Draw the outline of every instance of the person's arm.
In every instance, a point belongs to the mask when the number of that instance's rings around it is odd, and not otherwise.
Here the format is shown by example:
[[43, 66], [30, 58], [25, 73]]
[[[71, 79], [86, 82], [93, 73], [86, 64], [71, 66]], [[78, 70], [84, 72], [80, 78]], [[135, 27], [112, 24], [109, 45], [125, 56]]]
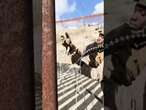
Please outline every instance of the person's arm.
[[[117, 83], [122, 84], [128, 86], [126, 85], [130, 85], [133, 79], [133, 77], [131, 73], [127, 67], [126, 68], [126, 64], [128, 60], [129, 56], [131, 56], [131, 49], [126, 41], [121, 43], [114, 43], [115, 39], [118, 39], [122, 37], [126, 37], [126, 35], [128, 35], [130, 31], [129, 30], [128, 26], [125, 24], [123, 24], [123, 25], [115, 29], [108, 33], [105, 37], [105, 43], [109, 44], [109, 42], [113, 41], [113, 45], [111, 46], [106, 50], [105, 51], [105, 57], [109, 56], [111, 56], [111, 59], [107, 59], [105, 58], [105, 65], [107, 61], [108, 62], [111, 62], [110, 65], [108, 65], [104, 66], [105, 70], [104, 72], [104, 76], [107, 76], [108, 73], [108, 78], [113, 80]], [[112, 66], [112, 69], [110, 70], [107, 68], [111, 68], [109, 67]], [[109, 73], [110, 71], [110, 75]], [[111, 61], [108, 61], [109, 60]]]

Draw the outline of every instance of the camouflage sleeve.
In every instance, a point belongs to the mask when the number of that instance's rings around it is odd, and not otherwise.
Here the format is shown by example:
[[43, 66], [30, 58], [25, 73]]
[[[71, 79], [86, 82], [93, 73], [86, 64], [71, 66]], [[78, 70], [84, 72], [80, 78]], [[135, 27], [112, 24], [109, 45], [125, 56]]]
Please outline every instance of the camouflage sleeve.
[[[112, 55], [111, 56], [111, 63], [113, 67], [113, 70], [111, 72], [111, 77], [109, 77], [117, 83], [123, 85], [121, 84], [125, 85], [129, 85], [131, 84], [131, 80], [133, 80], [132, 76], [131, 75], [129, 70], [127, 69], [126, 64], [126, 63], [128, 59], [130, 55], [131, 57], [131, 49], [127, 44], [127, 43], [123, 44], [118, 44], [114, 45], [111, 47], [109, 47], [108, 54]], [[116, 37], [117, 39], [121, 36], [123, 36], [124, 37], [127, 33], [128, 35], [128, 28], [127, 24], [124, 24], [122, 25], [108, 33], [105, 37], [105, 43], [109, 43], [110, 41], [114, 41]], [[107, 72], [103, 73], [106, 74], [106, 73]], [[106, 64], [106, 61], [103, 62], [105, 62]], [[107, 63], [108, 61], [109, 62], [108, 60]]]
[[121, 85], [122, 85], [122, 84], [127, 86], [131, 84], [131, 83], [134, 79], [134, 76], [133, 78], [132, 74], [130, 70], [129, 71], [126, 65], [127, 62], [130, 55], [131, 54], [129, 49], [126, 49], [125, 48], [121, 49], [119, 52], [112, 54], [112, 56], [111, 60], [113, 67], [113, 69], [111, 77], [112, 79]]

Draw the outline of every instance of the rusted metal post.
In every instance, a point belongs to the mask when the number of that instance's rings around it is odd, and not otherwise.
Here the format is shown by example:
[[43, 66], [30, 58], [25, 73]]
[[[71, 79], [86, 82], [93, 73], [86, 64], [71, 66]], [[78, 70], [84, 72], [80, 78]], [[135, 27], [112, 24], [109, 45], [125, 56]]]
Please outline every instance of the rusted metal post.
[[33, 84], [34, 80], [33, 76], [34, 72], [33, 61], [33, 30], [32, 32], [33, 27], [32, 22], [32, 4], [31, 0], [2, 0], [0, 3], [0, 55], [0, 109], [3, 110], [34, 110], [35, 105], [34, 104], [34, 86]]
[[42, 0], [42, 76], [43, 82], [42, 80], [43, 88], [43, 110], [57, 110], [57, 92], [56, 75], [56, 67], [55, 69], [56, 63], [56, 59], [55, 50], [56, 52], [55, 39], [56, 39], [55, 36], [55, 0]]

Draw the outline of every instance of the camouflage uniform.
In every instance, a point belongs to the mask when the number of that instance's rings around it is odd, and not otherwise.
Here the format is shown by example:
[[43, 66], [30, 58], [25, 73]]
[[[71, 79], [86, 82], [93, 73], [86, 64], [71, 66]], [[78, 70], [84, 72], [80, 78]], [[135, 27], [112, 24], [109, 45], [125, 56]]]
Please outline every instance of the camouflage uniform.
[[[131, 84], [131, 80], [133, 80], [132, 76], [131, 77], [132, 79], [128, 79], [130, 78], [127, 73], [128, 73], [128, 71], [126, 67], [126, 63], [128, 59], [132, 54], [131, 51], [132, 47], [131, 47], [132, 42], [128, 41], [124, 42], [121, 42], [120, 44], [120, 42], [116, 44], [113, 44], [113, 46], [110, 46], [108, 50], [106, 51], [105, 49], [105, 55], [107, 54], [111, 54], [111, 61], [114, 68], [114, 69], [111, 74], [111, 79], [113, 80], [120, 85], [124, 84], [125, 85], [129, 85]], [[113, 43], [115, 42], [116, 37], [119, 40], [123, 38], [124, 39], [127, 37], [125, 36], [130, 36], [131, 34], [131, 30], [127, 23], [124, 24], [107, 34], [105, 40], [105, 44], [110, 44], [110, 42], [114, 42]], [[105, 73], [105, 79], [106, 77], [106, 71]], [[106, 61], [105, 62], [106, 64]]]
[[[126, 74], [126, 62], [128, 58], [131, 54], [131, 49], [129, 48], [129, 44], [125, 42], [125, 44], [117, 44], [117, 46], [110, 46], [108, 50], [105, 50], [105, 55], [110, 54], [111, 54], [111, 61], [114, 68], [115, 69], [111, 71], [111, 77], [107, 76], [107, 70], [106, 72], [104, 68], [104, 72], [103, 88], [104, 96], [104, 105], [110, 108], [112, 109], [110, 110], [117, 110], [115, 98], [115, 96], [118, 86], [119, 85], [123, 84], [128, 85], [130, 84], [130, 81], [127, 79]], [[114, 42], [115, 38], [119, 36], [123, 36], [123, 37], [129, 34], [130, 34], [129, 27], [127, 24], [123, 24], [123, 25], [113, 30], [105, 36], [105, 44], [110, 44], [111, 41]], [[105, 65], [107, 61], [105, 59]], [[109, 65], [107, 66], [112, 66], [110, 65]], [[128, 54], [125, 54], [126, 53]]]
[[[146, 44], [146, 37], [143, 37], [143, 33], [140, 32], [135, 34], [135, 33], [133, 34], [132, 29], [132, 27], [131, 29], [127, 23], [124, 24], [108, 33], [105, 37], [105, 45], [113, 43], [108, 49], [108, 51], [105, 50], [105, 55], [111, 55], [111, 60], [113, 68], [113, 70], [111, 70], [111, 76], [109, 77], [106, 76], [107, 71], [104, 71], [103, 92], [104, 90], [104, 104], [112, 110], [119, 110], [119, 106], [117, 109], [117, 105], [116, 96], [117, 98], [116, 94], [120, 95], [119, 96], [119, 101], [120, 100], [126, 95], [123, 95], [124, 93], [129, 94], [129, 100], [132, 100], [128, 102], [130, 102], [133, 103], [133, 100], [137, 100], [135, 99], [130, 98], [135, 96], [133, 94], [137, 95], [136, 94], [133, 89], [139, 88], [140, 84], [136, 84], [137, 80], [135, 81], [137, 74], [133, 74], [127, 67], [126, 65], [129, 58], [132, 54], [132, 49], [136, 49], [143, 48]], [[143, 30], [144, 34], [146, 34], [146, 29]], [[122, 104], [118, 103], [120, 107], [121, 108], [122, 108]], [[132, 84], [135, 80], [134, 87]], [[109, 61], [105, 60], [105, 63]], [[129, 109], [128, 110], [131, 110], [132, 108], [132, 107]], [[131, 37], [134, 35], [135, 37]], [[135, 62], [135, 60], [132, 61]], [[136, 101], [134, 102], [135, 104], [136, 102]], [[126, 39], [125, 41], [123, 40]], [[126, 110], [127, 110], [127, 109], [123, 109]], [[110, 66], [109, 64], [108, 66]], [[133, 68], [135, 68], [134, 66]], [[138, 71], [137, 69], [136, 71]], [[124, 103], [123, 101], [122, 103]], [[138, 110], [140, 110], [139, 108]], [[131, 91], [133, 92], [130, 92]], [[125, 102], [126, 104], [126, 101]]]

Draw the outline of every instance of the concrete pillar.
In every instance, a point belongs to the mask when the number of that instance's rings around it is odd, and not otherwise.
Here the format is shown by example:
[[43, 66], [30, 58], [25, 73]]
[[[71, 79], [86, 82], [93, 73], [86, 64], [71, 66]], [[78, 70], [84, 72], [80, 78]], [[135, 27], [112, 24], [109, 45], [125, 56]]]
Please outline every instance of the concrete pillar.
[[33, 75], [34, 71], [33, 62], [33, 39], [32, 10], [32, 4], [31, 0], [2, 0], [0, 3], [0, 55], [0, 109], [3, 110], [34, 110], [34, 98]]
[[55, 37], [55, 8], [55, 0], [42, 0], [42, 74], [43, 82], [42, 80], [43, 86], [43, 110], [57, 110], [57, 89], [56, 78], [57, 78], [56, 71], [56, 67], [55, 69], [56, 63], [56, 57], [55, 53], [56, 49], [55, 42], [56, 38]]

